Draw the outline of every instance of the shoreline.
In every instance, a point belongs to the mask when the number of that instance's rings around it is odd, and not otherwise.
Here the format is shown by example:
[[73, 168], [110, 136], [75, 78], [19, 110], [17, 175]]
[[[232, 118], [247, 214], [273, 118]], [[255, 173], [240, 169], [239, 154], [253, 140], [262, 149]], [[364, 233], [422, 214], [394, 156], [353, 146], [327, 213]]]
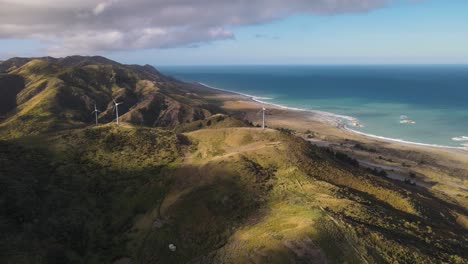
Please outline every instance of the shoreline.
[[404, 145], [410, 145], [414, 146], [427, 147], [439, 149], [452, 150], [457, 150], [468, 151], [468, 147], [459, 146], [461, 147], [424, 143], [416, 142], [393, 138], [375, 135], [359, 131], [353, 129], [348, 127], [346, 123], [349, 122], [356, 122], [359, 120], [354, 117], [336, 114], [317, 110], [313, 110], [290, 107], [282, 105], [264, 101], [261, 100], [268, 100], [272, 98], [269, 98], [256, 96], [239, 92], [233, 91], [211, 86], [207, 84], [200, 82], [195, 82], [198, 84], [206, 88], [229, 93], [242, 96], [254, 102], [261, 104], [273, 106], [277, 108], [293, 111], [302, 112], [307, 112], [315, 114], [319, 116], [319, 121], [324, 121], [329, 124], [341, 130], [346, 131], [366, 137], [376, 140], [380, 140], [388, 142], [398, 143]]
[[441, 145], [433, 144], [421, 143], [409, 141], [404, 140], [400, 139], [389, 138], [381, 136], [370, 134], [363, 132], [357, 131], [345, 126], [344, 129], [351, 132], [364, 136], [371, 138], [376, 139], [393, 142], [404, 144], [419, 146], [437, 148], [442, 149], [455, 150], [459, 150], [468, 151], [468, 147], [458, 147]]
[[353, 117], [349, 116], [341, 115], [323, 111], [306, 109], [291, 107], [286, 106], [269, 102], [263, 101], [261, 100], [271, 100], [272, 98], [263, 97], [251, 95], [239, 92], [224, 89], [211, 86], [200, 82], [196, 83], [210, 89], [226, 92], [234, 94], [243, 96], [257, 103], [269, 105], [282, 109], [301, 112], [308, 112], [320, 115], [323, 117], [329, 117], [331, 120], [325, 119], [328, 121], [332, 122], [333, 125], [337, 125], [341, 120], [353, 121], [357, 121], [357, 119]]

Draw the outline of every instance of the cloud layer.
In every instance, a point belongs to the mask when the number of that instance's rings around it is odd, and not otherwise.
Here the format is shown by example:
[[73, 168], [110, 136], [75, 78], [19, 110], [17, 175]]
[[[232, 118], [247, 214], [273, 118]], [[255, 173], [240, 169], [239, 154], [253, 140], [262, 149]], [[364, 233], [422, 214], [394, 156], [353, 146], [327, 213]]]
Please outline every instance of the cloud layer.
[[235, 27], [245, 25], [263, 23], [297, 14], [335, 14], [353, 12], [363, 12], [385, 6], [390, 0], [227, 0], [106, 0], [102, 1], [88, 0], [0, 0], [0, 39], [17, 38], [27, 38], [38, 39], [48, 44], [48, 53], [52, 55], [86, 54], [100, 52], [153, 48], [167, 48], [188, 45], [193, 45], [217, 40], [232, 39], [235, 35], [229, 30]]

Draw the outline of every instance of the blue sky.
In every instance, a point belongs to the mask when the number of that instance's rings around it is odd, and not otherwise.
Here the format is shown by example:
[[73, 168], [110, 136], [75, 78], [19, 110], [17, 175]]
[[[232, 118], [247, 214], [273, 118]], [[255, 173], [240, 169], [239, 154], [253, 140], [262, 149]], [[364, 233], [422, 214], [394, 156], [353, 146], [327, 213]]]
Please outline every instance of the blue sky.
[[[179, 45], [141, 46], [130, 47], [122, 46], [108, 48], [103, 44], [94, 50], [84, 50], [86, 54], [99, 54], [126, 63], [166, 65], [247, 64], [423, 64], [468, 64], [468, 0], [436, 0], [406, 1], [400, 0], [368, 11], [350, 12], [339, 12], [335, 14], [316, 14], [296, 12], [284, 17], [244, 23], [239, 25], [223, 24], [223, 37], [188, 40]], [[52, 41], [45, 37], [26, 36], [2, 38], [0, 33], [0, 55], [3, 59], [12, 56], [38, 56], [50, 54]], [[72, 54], [80, 49], [65, 50], [64, 55]]]

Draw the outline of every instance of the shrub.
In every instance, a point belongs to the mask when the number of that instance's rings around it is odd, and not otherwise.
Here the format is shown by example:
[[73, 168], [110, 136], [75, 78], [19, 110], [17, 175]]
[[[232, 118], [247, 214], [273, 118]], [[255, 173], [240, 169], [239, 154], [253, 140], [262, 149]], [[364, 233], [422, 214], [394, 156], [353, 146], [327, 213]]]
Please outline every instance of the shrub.
[[287, 128], [278, 128], [277, 130], [284, 134], [291, 135], [295, 133], [295, 131], [291, 129]]
[[384, 170], [375, 168], [373, 169], [368, 168], [367, 171], [372, 174], [377, 176], [386, 177], [388, 176], [387, 172]]

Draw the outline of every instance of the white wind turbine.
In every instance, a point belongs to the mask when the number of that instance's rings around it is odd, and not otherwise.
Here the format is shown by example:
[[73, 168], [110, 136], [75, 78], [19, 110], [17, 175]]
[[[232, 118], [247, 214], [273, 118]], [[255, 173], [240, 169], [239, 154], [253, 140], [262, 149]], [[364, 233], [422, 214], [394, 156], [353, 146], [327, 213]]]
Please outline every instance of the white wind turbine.
[[264, 106], [262, 109], [262, 129], [265, 129], [265, 113], [266, 109]]
[[268, 110], [264, 107], [262, 107], [262, 109], [255, 114], [258, 115], [261, 111], [262, 113], [262, 129], [265, 129], [266, 119], [265, 121], [266, 110]]
[[117, 103], [115, 99], [113, 97], [112, 101], [113, 100], [114, 105], [113, 109], [114, 107], [116, 114], [116, 122], [118, 126], [119, 123], [119, 118], [118, 109], [118, 105], [122, 104], [122, 102]]
[[93, 110], [92, 114], [95, 114], [95, 122], [97, 126], [98, 124], [98, 113], [101, 112], [101, 111], [97, 109], [96, 104], [94, 104], [94, 112]]

